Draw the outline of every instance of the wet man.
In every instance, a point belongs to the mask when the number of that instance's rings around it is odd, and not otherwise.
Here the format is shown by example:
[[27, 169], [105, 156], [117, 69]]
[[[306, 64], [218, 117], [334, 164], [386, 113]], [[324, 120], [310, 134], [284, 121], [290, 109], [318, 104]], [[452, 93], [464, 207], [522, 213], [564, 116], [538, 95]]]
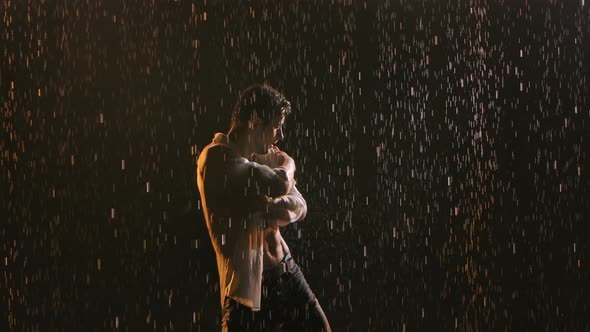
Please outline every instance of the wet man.
[[210, 144], [205, 147], [198, 159], [197, 178], [204, 214], [212, 243], [215, 250], [220, 281], [220, 291], [222, 311], [222, 331], [330, 331], [329, 324], [321, 307], [291, 255], [288, 247], [281, 235], [279, 228], [304, 218], [307, 210], [306, 202], [296, 187], [294, 178], [295, 164], [293, 159], [274, 145], [283, 138], [282, 128], [286, 117], [291, 111], [290, 104], [283, 95], [267, 85], [253, 85], [242, 92], [232, 114], [231, 127], [227, 134], [217, 133]]

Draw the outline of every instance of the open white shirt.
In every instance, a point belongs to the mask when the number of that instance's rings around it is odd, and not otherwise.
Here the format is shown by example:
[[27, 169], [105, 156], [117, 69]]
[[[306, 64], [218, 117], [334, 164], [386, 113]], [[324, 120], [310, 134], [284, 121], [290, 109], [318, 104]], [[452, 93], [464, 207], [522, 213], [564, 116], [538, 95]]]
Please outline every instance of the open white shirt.
[[[197, 183], [200, 193], [203, 210], [212, 243], [215, 251], [220, 281], [220, 288], [221, 306], [226, 295], [255, 311], [260, 310], [263, 261], [264, 223], [264, 215], [260, 212], [253, 212], [243, 216], [237, 216], [229, 212], [223, 212], [235, 202], [229, 196], [228, 191], [238, 191], [230, 187], [227, 174], [237, 167], [242, 167], [246, 164], [252, 164], [253, 168], [258, 167], [256, 163], [252, 163], [247, 159], [240, 156], [229, 143], [226, 135], [218, 132], [211, 143], [205, 147], [198, 159], [197, 176]], [[209, 156], [211, 148], [215, 151], [223, 150], [223, 158], [214, 158]]]

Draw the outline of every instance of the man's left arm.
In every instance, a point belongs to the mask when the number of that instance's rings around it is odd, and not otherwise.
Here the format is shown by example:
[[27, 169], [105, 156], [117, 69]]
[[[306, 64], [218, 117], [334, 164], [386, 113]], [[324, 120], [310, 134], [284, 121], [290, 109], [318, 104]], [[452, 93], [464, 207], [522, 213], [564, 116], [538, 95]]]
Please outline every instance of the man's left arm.
[[269, 204], [267, 217], [271, 224], [275, 224], [281, 227], [285, 226], [291, 223], [296, 222], [305, 218], [307, 211], [307, 205], [305, 199], [294, 185], [288, 194], [274, 198]]

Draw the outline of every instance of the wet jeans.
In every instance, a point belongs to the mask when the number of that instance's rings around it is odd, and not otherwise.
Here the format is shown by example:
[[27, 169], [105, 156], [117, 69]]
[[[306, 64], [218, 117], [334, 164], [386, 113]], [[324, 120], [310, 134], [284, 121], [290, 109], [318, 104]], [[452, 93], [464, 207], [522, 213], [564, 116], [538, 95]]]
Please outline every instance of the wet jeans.
[[267, 271], [263, 274], [261, 311], [254, 311], [231, 298], [225, 297], [222, 313], [222, 332], [249, 331], [331, 331], [325, 315], [318, 301], [310, 288], [299, 267], [288, 254], [285, 262], [279, 263], [284, 265], [283, 271]]

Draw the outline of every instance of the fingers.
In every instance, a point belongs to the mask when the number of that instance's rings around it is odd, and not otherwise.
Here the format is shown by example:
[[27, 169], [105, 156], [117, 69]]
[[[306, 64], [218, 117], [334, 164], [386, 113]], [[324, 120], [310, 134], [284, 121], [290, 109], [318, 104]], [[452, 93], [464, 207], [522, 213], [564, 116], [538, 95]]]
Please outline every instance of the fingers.
[[286, 165], [284, 164], [291, 165], [288, 167], [293, 167], [293, 171], [295, 167], [294, 159], [288, 155], [288, 154], [283, 151], [280, 150], [276, 145], [272, 145], [269, 150], [269, 152], [273, 152], [272, 154], [275, 159], [276, 165]]

